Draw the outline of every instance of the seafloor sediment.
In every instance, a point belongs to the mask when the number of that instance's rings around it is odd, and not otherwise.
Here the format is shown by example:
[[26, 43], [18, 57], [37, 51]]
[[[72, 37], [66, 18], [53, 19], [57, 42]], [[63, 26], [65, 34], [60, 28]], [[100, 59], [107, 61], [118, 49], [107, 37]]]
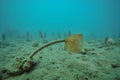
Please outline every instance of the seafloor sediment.
[[5, 45], [1, 44], [0, 49], [0, 80], [120, 80], [120, 42], [118, 41], [117, 40], [117, 44], [107, 46], [103, 46], [101, 42], [99, 41], [84, 41], [84, 45], [83, 48], [87, 51], [85, 52], [70, 54], [68, 52], [64, 50], [64, 43], [56, 44], [46, 48], [41, 51], [36, 55], [34, 57], [34, 61], [38, 63], [34, 68], [32, 71], [24, 73], [20, 75], [12, 77], [7, 78], [3, 71], [1, 71], [5, 68], [10, 69], [14, 67], [12, 66], [16, 66], [17, 68], [17, 62], [27, 57], [31, 54], [37, 49], [43, 45], [45, 43], [42, 43], [34, 41], [27, 41], [18, 40], [8, 43], [10, 45]]

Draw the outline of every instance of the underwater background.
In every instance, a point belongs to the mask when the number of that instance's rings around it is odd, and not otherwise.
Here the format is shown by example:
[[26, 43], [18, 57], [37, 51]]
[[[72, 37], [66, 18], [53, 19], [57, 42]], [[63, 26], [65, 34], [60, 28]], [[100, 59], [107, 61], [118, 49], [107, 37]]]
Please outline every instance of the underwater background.
[[53, 32], [60, 32], [61, 34], [65, 32], [70, 31], [73, 33], [82, 33], [86, 35], [90, 35], [92, 33], [98, 36], [98, 37], [105, 36], [110, 36], [117, 35], [120, 31], [120, 1], [118, 0], [0, 0], [0, 32], [9, 34], [9, 32], [16, 33], [23, 34], [28, 31], [28, 32], [33, 33], [40, 31], [44, 31], [48, 33], [46, 34], [49, 34]]
[[0, 0], [0, 80], [120, 80], [120, 0]]

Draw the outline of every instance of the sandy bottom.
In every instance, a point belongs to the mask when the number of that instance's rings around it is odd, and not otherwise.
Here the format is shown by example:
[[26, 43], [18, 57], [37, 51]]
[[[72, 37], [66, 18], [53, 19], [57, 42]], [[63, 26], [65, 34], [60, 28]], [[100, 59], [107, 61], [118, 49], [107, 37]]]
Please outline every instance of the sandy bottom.
[[28, 41], [30, 42], [18, 40], [14, 42], [10, 42], [9, 41], [10, 45], [2, 46], [0, 46], [0, 80], [120, 80], [120, 43], [118, 40], [118, 44], [109, 46], [107, 47], [103, 47], [99, 41], [94, 41], [90, 42], [88, 41], [84, 42], [84, 49], [88, 50], [87, 51], [87, 53], [76, 53], [70, 54], [66, 51], [64, 49], [64, 43], [56, 44], [52, 46], [46, 48], [41, 51], [36, 55], [34, 57], [34, 61], [38, 63], [31, 72], [24, 73], [18, 76], [6, 78], [4, 74], [1, 70], [4, 68], [11, 69], [15, 62], [16, 62], [23, 58], [27, 57], [44, 44], [39, 42], [38, 41], [39, 45], [38, 47], [33, 47], [32, 44], [37, 41]]

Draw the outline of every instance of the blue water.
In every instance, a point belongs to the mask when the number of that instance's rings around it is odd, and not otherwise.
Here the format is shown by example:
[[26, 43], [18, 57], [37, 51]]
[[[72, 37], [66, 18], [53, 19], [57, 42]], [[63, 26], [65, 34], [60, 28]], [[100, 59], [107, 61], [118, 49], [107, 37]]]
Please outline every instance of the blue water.
[[97, 37], [106, 36], [117, 36], [120, 32], [120, 0], [0, 0], [0, 33], [3, 33], [8, 34], [12, 32], [14, 34], [23, 34], [27, 32], [28, 31], [33, 34], [39, 31], [43, 31], [48, 33], [46, 34], [50, 34], [53, 32], [60, 32], [61, 34], [65, 32], [70, 31], [74, 34], [75, 33], [81, 33], [85, 35], [89, 35], [92, 33], [96, 35]]

